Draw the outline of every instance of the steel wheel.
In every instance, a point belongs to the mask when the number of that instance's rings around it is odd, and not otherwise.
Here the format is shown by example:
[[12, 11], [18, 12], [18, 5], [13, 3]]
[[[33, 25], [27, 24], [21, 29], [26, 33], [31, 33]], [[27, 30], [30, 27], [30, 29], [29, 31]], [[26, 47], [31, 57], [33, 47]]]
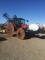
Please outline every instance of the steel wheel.
[[17, 38], [21, 39], [22, 41], [25, 37], [25, 33], [23, 29], [21, 28], [20, 27], [17, 31]]
[[12, 36], [14, 33], [14, 27], [12, 23], [9, 23], [6, 28], [6, 33], [7, 31], [8, 36]]

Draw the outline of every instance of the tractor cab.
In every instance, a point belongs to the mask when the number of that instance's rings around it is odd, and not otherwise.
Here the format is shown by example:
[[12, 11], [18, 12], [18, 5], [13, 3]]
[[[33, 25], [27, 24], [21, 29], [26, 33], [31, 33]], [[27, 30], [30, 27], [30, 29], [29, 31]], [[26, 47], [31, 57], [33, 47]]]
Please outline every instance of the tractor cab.
[[18, 16], [14, 15], [12, 20], [17, 24], [25, 24], [25, 19], [21, 18], [17, 18], [17, 17]]
[[12, 22], [16, 25], [17, 28], [20, 28], [21, 26], [21, 25], [25, 24], [25, 19], [21, 18], [13, 18]]
[[14, 22], [16, 24], [25, 24], [25, 19], [21, 18], [16, 18], [11, 21]]

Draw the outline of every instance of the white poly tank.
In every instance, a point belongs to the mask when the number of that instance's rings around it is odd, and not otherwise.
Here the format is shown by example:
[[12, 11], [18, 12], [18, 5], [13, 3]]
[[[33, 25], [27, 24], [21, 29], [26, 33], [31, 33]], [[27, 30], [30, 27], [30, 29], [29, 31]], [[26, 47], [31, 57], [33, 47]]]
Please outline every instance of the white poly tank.
[[39, 25], [40, 30], [43, 30], [44, 28], [42, 24]]
[[29, 26], [29, 30], [35, 31], [39, 30], [39, 26], [36, 24], [30, 24]]
[[45, 24], [42, 25], [45, 27]]
[[45, 24], [43, 24], [44, 29], [45, 31]]

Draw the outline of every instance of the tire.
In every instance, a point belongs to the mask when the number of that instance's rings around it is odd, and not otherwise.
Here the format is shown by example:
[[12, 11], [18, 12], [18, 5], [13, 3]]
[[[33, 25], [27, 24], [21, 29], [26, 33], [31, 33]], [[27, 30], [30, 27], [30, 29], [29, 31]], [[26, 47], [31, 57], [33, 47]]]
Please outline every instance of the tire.
[[6, 32], [8, 36], [12, 36], [14, 33], [14, 27], [12, 23], [9, 23], [6, 27]]
[[20, 27], [17, 31], [17, 38], [23, 40], [25, 37], [25, 33], [23, 29], [21, 28]]

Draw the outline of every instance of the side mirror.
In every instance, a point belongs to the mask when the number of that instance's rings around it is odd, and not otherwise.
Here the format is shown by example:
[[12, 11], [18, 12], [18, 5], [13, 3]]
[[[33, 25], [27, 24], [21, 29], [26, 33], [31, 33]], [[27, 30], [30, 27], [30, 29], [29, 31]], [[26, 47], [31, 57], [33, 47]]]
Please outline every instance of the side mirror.
[[28, 19], [27, 22], [29, 22]]

